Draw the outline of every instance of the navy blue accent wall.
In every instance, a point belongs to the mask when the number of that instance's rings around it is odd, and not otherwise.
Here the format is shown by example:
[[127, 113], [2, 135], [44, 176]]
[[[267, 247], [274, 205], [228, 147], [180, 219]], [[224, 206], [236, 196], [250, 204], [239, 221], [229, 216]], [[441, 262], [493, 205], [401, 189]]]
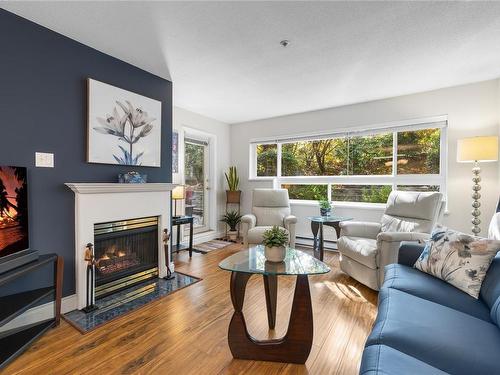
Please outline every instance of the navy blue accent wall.
[[[146, 96], [162, 102], [162, 147], [161, 168], [136, 167], [140, 172], [147, 173], [149, 182], [171, 182], [172, 86], [170, 82], [6, 11], [0, 8], [0, 165], [28, 166], [30, 230], [30, 247], [42, 253], [54, 252], [64, 256], [65, 261], [64, 278], [64, 296], [71, 295], [75, 292], [74, 255], [74, 193], [63, 184], [69, 182], [116, 182], [118, 173], [134, 169], [129, 167], [93, 164], [86, 163], [86, 79], [90, 77]], [[55, 168], [34, 168], [34, 151], [51, 152], [55, 154]], [[46, 275], [38, 275], [16, 285], [16, 290], [24, 289], [50, 277]]]

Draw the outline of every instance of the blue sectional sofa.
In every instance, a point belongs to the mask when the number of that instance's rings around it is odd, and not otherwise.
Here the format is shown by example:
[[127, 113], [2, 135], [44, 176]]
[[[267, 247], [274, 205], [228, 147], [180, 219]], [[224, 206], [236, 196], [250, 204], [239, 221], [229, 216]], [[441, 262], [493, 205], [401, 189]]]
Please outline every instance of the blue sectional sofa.
[[412, 268], [424, 247], [404, 242], [400, 249], [398, 264], [391, 264], [385, 268], [385, 279], [379, 294], [378, 314], [372, 331], [367, 340], [363, 354], [360, 373], [364, 375], [381, 374], [387, 375], [424, 374], [447, 374], [485, 375], [500, 374], [500, 252], [494, 260], [483, 283], [479, 300], [438, 279]]

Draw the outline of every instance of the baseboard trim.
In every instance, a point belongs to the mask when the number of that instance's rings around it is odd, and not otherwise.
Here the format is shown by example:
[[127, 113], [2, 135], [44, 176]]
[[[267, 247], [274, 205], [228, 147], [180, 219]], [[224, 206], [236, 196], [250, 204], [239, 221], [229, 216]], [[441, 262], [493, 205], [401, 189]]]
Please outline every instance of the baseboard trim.
[[[300, 236], [296, 236], [296, 244], [304, 246], [313, 247], [313, 239], [312, 237]], [[337, 242], [335, 241], [328, 240], [324, 240], [324, 249], [327, 250], [334, 251], [338, 251], [337, 248]]]
[[[195, 245], [222, 237], [224, 235], [222, 232], [218, 231], [210, 230], [212, 231], [202, 232], [204, 233], [195, 234], [193, 238], [193, 244]], [[188, 244], [186, 241], [182, 241], [187, 245]]]
[[[32, 308], [28, 310], [21, 315], [17, 317], [0, 328], [0, 332], [6, 331], [27, 325], [50, 319], [54, 317], [54, 302], [52, 301]], [[62, 298], [61, 305], [61, 313], [65, 313], [76, 309], [77, 301], [76, 294], [75, 294]]]

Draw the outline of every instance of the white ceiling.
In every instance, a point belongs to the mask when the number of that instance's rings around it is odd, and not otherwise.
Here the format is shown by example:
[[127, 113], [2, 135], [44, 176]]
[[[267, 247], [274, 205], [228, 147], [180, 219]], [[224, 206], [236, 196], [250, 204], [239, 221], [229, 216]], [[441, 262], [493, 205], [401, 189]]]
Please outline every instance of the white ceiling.
[[[123, 2], [2, 2], [2, 7], [99, 50], [173, 81], [174, 85], [174, 105], [229, 123], [234, 123], [389, 97], [500, 77], [500, 3], [487, 2]], [[278, 44], [283, 39], [290, 39], [291, 45], [285, 49]]]

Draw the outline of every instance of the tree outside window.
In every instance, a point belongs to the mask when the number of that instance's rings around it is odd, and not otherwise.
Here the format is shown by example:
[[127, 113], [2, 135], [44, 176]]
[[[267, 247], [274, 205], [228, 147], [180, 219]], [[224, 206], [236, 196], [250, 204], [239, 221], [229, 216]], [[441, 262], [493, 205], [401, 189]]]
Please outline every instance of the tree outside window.
[[[278, 144], [261, 144], [256, 146], [257, 168], [256, 175], [283, 178], [282, 187], [287, 188], [291, 199], [310, 200], [318, 200], [327, 199], [328, 191], [331, 191], [330, 199], [334, 201], [342, 201], [372, 203], [385, 203], [394, 185], [398, 190], [417, 191], [439, 191], [442, 177], [440, 173], [441, 141], [441, 127], [416, 130], [383, 132], [367, 135], [335, 137], [323, 139], [281, 143], [281, 173], [278, 177], [277, 165], [278, 161]], [[397, 155], [393, 155], [395, 138], [397, 142]], [[318, 183], [311, 181], [311, 177], [322, 177]], [[430, 185], [428, 178], [420, 175], [430, 175], [434, 175]], [[393, 161], [397, 161], [395, 176]], [[377, 176], [373, 184], [370, 176]], [[329, 182], [329, 177], [340, 177]], [[403, 181], [397, 176], [404, 176]], [[354, 177], [351, 181], [350, 176]]]
[[393, 154], [393, 133], [379, 135], [352, 137], [349, 140], [349, 175], [388, 175], [392, 174]]
[[334, 138], [329, 139], [310, 141], [303, 141], [291, 143], [284, 143], [282, 146], [282, 176], [328, 176], [343, 175], [347, 174], [347, 140], [344, 138]]
[[277, 144], [260, 144], [256, 146], [257, 162], [257, 176], [277, 176]]
[[392, 190], [392, 185], [356, 185], [352, 184], [350, 185], [332, 185], [332, 193], [331, 200], [334, 201], [356, 202], [371, 203], [386, 203], [389, 195]]
[[289, 193], [289, 198], [299, 200], [328, 200], [328, 186], [325, 184], [322, 185], [318, 184], [281, 184], [282, 188], [287, 189]]
[[398, 132], [397, 136], [398, 140], [397, 155], [397, 170], [398, 174], [440, 174], [440, 129], [424, 129], [415, 131]]

